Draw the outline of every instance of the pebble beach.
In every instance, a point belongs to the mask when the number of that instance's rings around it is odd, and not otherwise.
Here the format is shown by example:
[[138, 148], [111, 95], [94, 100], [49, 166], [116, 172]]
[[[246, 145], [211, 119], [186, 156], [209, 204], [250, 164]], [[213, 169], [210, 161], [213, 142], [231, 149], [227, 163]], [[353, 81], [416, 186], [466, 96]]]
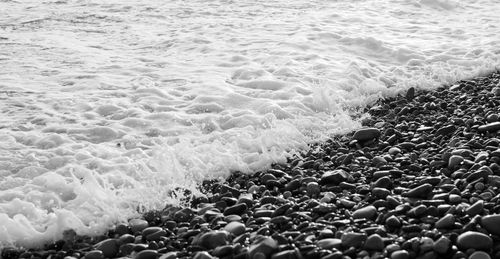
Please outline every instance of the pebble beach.
[[2, 249], [1, 258], [81, 258], [92, 259], [111, 258], [162, 259], [186, 258], [285, 259], [387, 258], [396, 259], [423, 258], [464, 258], [477, 259], [500, 258], [500, 72], [494, 72], [486, 76], [457, 82], [432, 91], [416, 91], [412, 87], [403, 95], [381, 100], [363, 111], [371, 115], [362, 119], [363, 128], [312, 146], [307, 152], [288, 159], [287, 163], [274, 165], [271, 169], [251, 174], [235, 173], [224, 181], [205, 181], [200, 188], [205, 195], [186, 195], [185, 206], [168, 205], [164, 210], [151, 211], [109, 230], [105, 235], [94, 237], [77, 235], [73, 230], [66, 230], [62, 239], [39, 249], [29, 249], [6, 247]]

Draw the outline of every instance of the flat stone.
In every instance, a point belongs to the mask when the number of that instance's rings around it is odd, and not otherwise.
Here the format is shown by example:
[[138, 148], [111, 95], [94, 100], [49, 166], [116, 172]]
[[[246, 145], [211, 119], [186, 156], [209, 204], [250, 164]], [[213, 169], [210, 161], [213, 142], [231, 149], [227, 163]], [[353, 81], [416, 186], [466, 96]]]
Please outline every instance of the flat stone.
[[363, 219], [361, 218], [368, 219], [373, 219], [377, 214], [377, 210], [373, 205], [369, 205], [369, 206], [364, 207], [356, 210], [356, 211], [353, 212], [352, 217], [355, 219]]
[[365, 128], [363, 129], [357, 130], [353, 136], [353, 139], [360, 141], [366, 141], [371, 140], [380, 136], [380, 130], [376, 128]]
[[469, 249], [484, 250], [488, 250], [492, 248], [493, 244], [493, 240], [488, 236], [482, 233], [478, 232], [471, 231], [467, 231], [458, 236], [457, 241], [457, 245], [460, 249], [465, 250]]
[[104, 256], [110, 258], [114, 258], [117, 254], [119, 250], [119, 246], [118, 243], [116, 239], [110, 239], [112, 238], [108, 239], [107, 239], [100, 242], [95, 245], [96, 250], [100, 250]]
[[479, 126], [478, 129], [481, 132], [494, 132], [500, 130], [500, 122], [496, 121], [498, 122], [493, 122], [485, 125]]
[[381, 251], [385, 248], [384, 243], [380, 235], [376, 234], [373, 234], [369, 236], [365, 242], [364, 248], [368, 250], [372, 250]]
[[418, 186], [412, 189], [405, 193], [405, 196], [415, 198], [425, 198], [432, 192], [433, 188], [433, 187], [431, 184], [427, 183]]
[[317, 246], [323, 249], [325, 249], [329, 250], [335, 248], [339, 250], [342, 244], [342, 243], [341, 239], [333, 238], [327, 238], [317, 241]]
[[490, 233], [495, 235], [500, 236], [500, 214], [495, 214], [491, 215], [483, 216], [481, 219], [481, 226]]
[[231, 233], [236, 236], [238, 236], [246, 232], [246, 228], [244, 224], [239, 222], [233, 221], [226, 225], [223, 229], [230, 233]]
[[367, 238], [367, 236], [365, 233], [361, 233], [349, 232], [350, 233], [345, 233], [341, 236], [342, 246], [347, 248], [352, 247], [358, 248], [361, 247]]

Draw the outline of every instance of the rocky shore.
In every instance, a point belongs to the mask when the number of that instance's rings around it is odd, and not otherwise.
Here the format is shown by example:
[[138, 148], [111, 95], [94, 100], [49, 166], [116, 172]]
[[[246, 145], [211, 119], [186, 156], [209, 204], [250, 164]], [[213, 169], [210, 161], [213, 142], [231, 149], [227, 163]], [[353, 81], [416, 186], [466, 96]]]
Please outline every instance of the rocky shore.
[[66, 231], [63, 239], [40, 250], [25, 250], [17, 248], [3, 248], [1, 258], [82, 258], [93, 259], [122, 257], [142, 259], [208, 258], [263, 259], [311, 259], [386, 258], [397, 259], [420, 258], [466, 258], [477, 259], [500, 258], [500, 72], [495, 72], [487, 76], [459, 82], [431, 92], [415, 92], [412, 88], [404, 96], [383, 100], [367, 110], [371, 117], [363, 121], [364, 128], [314, 146], [300, 157], [291, 158], [289, 163], [250, 176], [236, 173], [225, 182], [205, 182], [202, 187], [208, 196], [192, 198], [189, 208], [168, 207], [164, 210], [146, 213], [141, 219], [133, 219], [127, 224], [119, 225], [104, 236], [94, 237], [80, 237], [70, 230]]

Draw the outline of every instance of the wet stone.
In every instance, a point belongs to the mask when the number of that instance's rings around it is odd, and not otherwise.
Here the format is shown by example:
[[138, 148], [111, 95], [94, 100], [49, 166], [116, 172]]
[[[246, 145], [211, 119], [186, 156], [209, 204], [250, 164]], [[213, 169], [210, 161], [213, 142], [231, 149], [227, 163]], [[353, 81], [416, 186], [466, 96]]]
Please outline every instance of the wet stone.
[[483, 216], [481, 219], [481, 226], [490, 233], [495, 235], [500, 236], [500, 214], [493, 214], [495, 215], [491, 215]]
[[156, 259], [158, 256], [158, 252], [154, 250], [147, 249], [139, 252], [135, 255], [135, 259]]
[[449, 250], [451, 247], [451, 240], [444, 236], [441, 237], [433, 243], [433, 249], [436, 253], [441, 254], [447, 254]]
[[223, 214], [226, 216], [229, 215], [240, 215], [247, 210], [247, 205], [244, 203], [239, 203], [237, 204], [232, 206], [225, 209]]
[[341, 248], [342, 243], [341, 239], [333, 238], [325, 238], [327, 239], [322, 239], [317, 242], [317, 246], [323, 249], [327, 249], [329, 250], [334, 248], [339, 249]]
[[96, 250], [100, 250], [105, 257], [111, 258], [115, 257], [119, 250], [119, 246], [117, 240], [115, 239], [106, 239], [96, 244]]
[[439, 229], [444, 229], [451, 228], [454, 226], [455, 222], [455, 218], [453, 214], [446, 214], [445, 216], [440, 219], [435, 223], [435, 227]]
[[487, 253], [483, 251], [476, 251], [472, 253], [468, 258], [469, 259], [491, 259], [490, 255]]
[[404, 250], [400, 250], [398, 251], [394, 251], [391, 255], [391, 259], [409, 259], [410, 257], [410, 253], [409, 255], [408, 251]]
[[377, 212], [377, 210], [374, 206], [370, 205], [356, 210], [352, 215], [353, 218], [356, 219], [363, 219], [361, 218], [368, 219], [372, 219], [376, 216]]
[[380, 235], [376, 234], [371, 234], [367, 239], [365, 243], [364, 248], [368, 250], [373, 250], [382, 251], [384, 248], [384, 243]]
[[351, 176], [345, 171], [340, 169], [338, 170], [328, 171], [323, 174], [320, 180], [320, 184], [324, 185], [327, 184], [339, 184], [341, 183], [349, 180]]
[[355, 140], [362, 141], [366, 141], [374, 139], [379, 137], [380, 135], [380, 130], [375, 128], [365, 128], [359, 130], [354, 133], [353, 138]]
[[267, 237], [251, 245], [248, 251], [248, 254], [249, 258], [256, 258], [254, 259], [261, 258], [265, 258], [272, 254], [272, 253], [278, 249], [278, 245], [277, 241], [269, 237]]
[[494, 132], [500, 130], [500, 122], [496, 121], [498, 122], [494, 122], [478, 127], [478, 130], [481, 132]]
[[493, 244], [493, 240], [488, 236], [482, 233], [478, 232], [470, 231], [468, 231], [458, 236], [457, 241], [457, 245], [460, 249], [465, 250], [469, 249], [484, 250], [488, 250], [492, 248]]
[[347, 248], [351, 247], [355, 247], [356, 248], [361, 247], [367, 238], [366, 234], [362, 233], [348, 232], [350, 233], [345, 233], [341, 236], [342, 246]]
[[431, 184], [425, 183], [427, 184], [420, 185], [412, 189], [411, 189], [406, 193], [404, 194], [408, 197], [417, 198], [424, 198], [426, 197], [432, 192], [433, 188]]
[[234, 221], [229, 223], [223, 229], [236, 236], [238, 236], [242, 234], [246, 231], [246, 228], [244, 224], [239, 222]]
[[138, 232], [140, 232], [149, 226], [148, 222], [146, 220], [138, 219], [133, 219], [129, 221], [129, 225], [133, 233]]
[[87, 259], [104, 259], [104, 256], [102, 251], [100, 250], [95, 250], [91, 251], [87, 253], [86, 254], [84, 258]]

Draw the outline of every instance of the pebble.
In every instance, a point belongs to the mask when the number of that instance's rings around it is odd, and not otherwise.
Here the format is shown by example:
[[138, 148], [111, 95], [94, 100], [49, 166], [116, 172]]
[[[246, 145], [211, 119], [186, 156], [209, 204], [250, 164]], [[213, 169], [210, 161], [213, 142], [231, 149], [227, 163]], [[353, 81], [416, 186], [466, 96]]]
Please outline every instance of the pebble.
[[209, 252], [203, 251], [199, 251], [194, 255], [193, 259], [212, 259], [215, 258], [208, 253]]
[[479, 200], [473, 204], [468, 208], [467, 207], [466, 214], [467, 214], [472, 217], [473, 216], [477, 215], [482, 213], [484, 208], [484, 202], [483, 200]]
[[433, 249], [436, 253], [441, 254], [447, 254], [451, 246], [451, 240], [444, 236], [441, 237], [433, 243]]
[[119, 247], [118, 243], [116, 239], [106, 239], [96, 244], [95, 247], [98, 250], [102, 251], [102, 254], [105, 256], [103, 257], [113, 258], [116, 256], [119, 250]]
[[464, 160], [464, 158], [462, 156], [458, 155], [453, 155], [449, 158], [448, 163], [448, 168], [453, 169], [458, 167]]
[[363, 128], [365, 129], [361, 129], [355, 132], [353, 136], [353, 139], [360, 141], [366, 141], [371, 140], [380, 136], [380, 130], [375, 128]]
[[500, 122], [496, 121], [498, 122], [494, 122], [478, 127], [478, 130], [481, 132], [494, 132], [500, 130]]
[[345, 247], [349, 248], [350, 247], [354, 247], [356, 248], [361, 247], [367, 238], [366, 234], [362, 233], [348, 232], [350, 233], [345, 233], [341, 235], [342, 246]]
[[349, 180], [350, 176], [345, 170], [340, 169], [338, 170], [328, 171], [324, 173], [321, 177], [320, 182], [320, 184], [324, 185], [327, 184], [339, 184], [341, 183]]
[[208, 249], [212, 249], [217, 247], [219, 246], [226, 245], [228, 241], [228, 233], [225, 231], [208, 231], [210, 232], [202, 233], [198, 238], [193, 239], [193, 244], [202, 246]]
[[391, 255], [391, 259], [409, 259], [410, 257], [410, 253], [409, 255], [408, 251], [404, 250], [400, 250], [398, 251], [394, 251]]
[[309, 182], [307, 185], [306, 190], [308, 195], [311, 196], [315, 196], [319, 194], [321, 190], [319, 184], [316, 182]]
[[223, 214], [226, 216], [229, 215], [240, 215], [247, 210], [247, 205], [244, 203], [238, 203], [238, 204], [228, 207], [225, 209]]
[[412, 189], [411, 189], [407, 192], [404, 194], [408, 197], [417, 198], [425, 198], [432, 192], [433, 188], [433, 187], [431, 184], [427, 183], [418, 186]]
[[287, 250], [283, 251], [276, 253], [272, 255], [271, 259], [297, 259], [297, 251], [295, 250]]
[[457, 239], [457, 245], [460, 249], [465, 250], [469, 249], [484, 250], [488, 250], [492, 248], [493, 244], [493, 240], [488, 236], [482, 233], [478, 232], [471, 231], [467, 231], [459, 235]]
[[129, 225], [133, 233], [140, 232], [149, 226], [148, 222], [146, 220], [140, 219], [132, 219], [129, 221]]
[[238, 236], [246, 232], [246, 228], [244, 224], [239, 222], [234, 221], [229, 223], [223, 229], [236, 236]]
[[278, 249], [278, 242], [270, 237], [266, 237], [256, 243], [252, 244], [249, 249], [248, 251], [248, 255], [250, 259], [265, 258], [269, 257], [272, 253]]
[[447, 214], [444, 216], [435, 223], [435, 227], [439, 229], [444, 229], [451, 228], [454, 226], [455, 222], [455, 216], [452, 214]]
[[318, 241], [317, 242], [317, 246], [323, 249], [325, 249], [329, 250], [334, 248], [336, 249], [340, 249], [342, 244], [342, 243], [341, 239], [333, 238], [326, 238]]
[[104, 259], [104, 256], [102, 251], [100, 250], [95, 250], [91, 251], [87, 253], [86, 252], [85, 259]]
[[353, 212], [352, 217], [355, 219], [363, 219], [361, 218], [368, 219], [373, 219], [377, 214], [377, 210], [373, 205], [369, 205], [369, 206], [364, 207], [356, 210], [356, 211]]
[[137, 253], [134, 258], [137, 259], [157, 259], [158, 257], [158, 252], [156, 250], [146, 249], [147, 250], [143, 250]]
[[401, 149], [397, 147], [391, 147], [388, 151], [389, 154], [393, 156], [397, 155], [401, 153]]
[[480, 223], [481, 221], [481, 226], [490, 233], [495, 235], [500, 236], [500, 214], [492, 214], [494, 215], [490, 215], [484, 216], [482, 217]]
[[401, 227], [401, 222], [396, 216], [392, 215], [386, 219], [385, 224], [390, 228], [397, 228]]
[[364, 248], [370, 250], [382, 251], [385, 248], [384, 243], [380, 235], [376, 234], [373, 234], [369, 236], [365, 242]]
[[491, 259], [490, 255], [488, 253], [481, 251], [476, 251], [472, 253], [468, 258], [469, 259]]

